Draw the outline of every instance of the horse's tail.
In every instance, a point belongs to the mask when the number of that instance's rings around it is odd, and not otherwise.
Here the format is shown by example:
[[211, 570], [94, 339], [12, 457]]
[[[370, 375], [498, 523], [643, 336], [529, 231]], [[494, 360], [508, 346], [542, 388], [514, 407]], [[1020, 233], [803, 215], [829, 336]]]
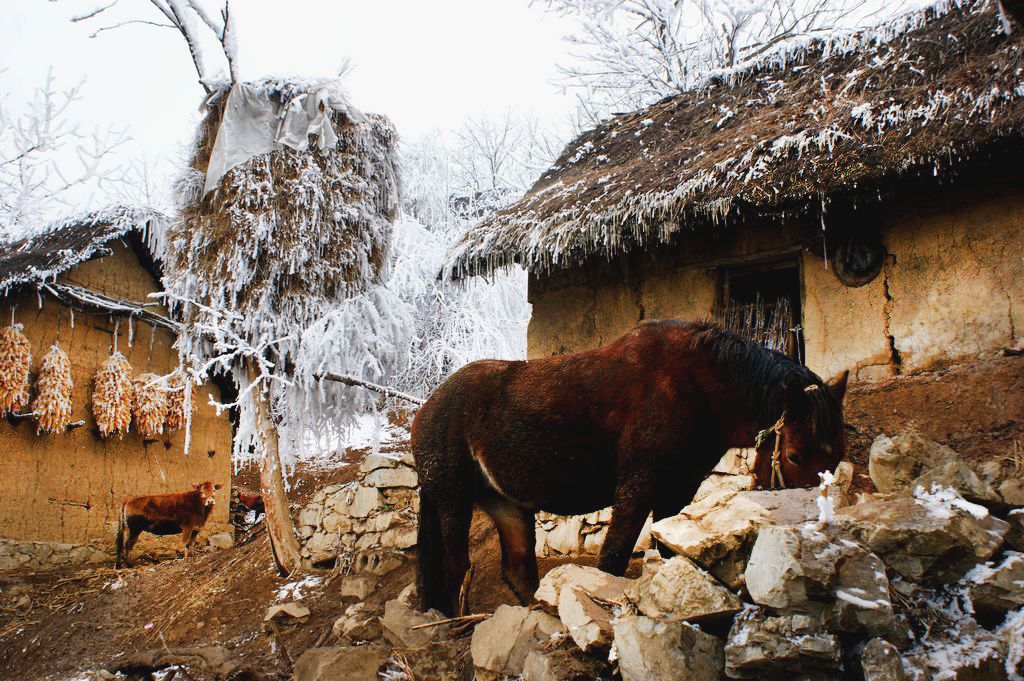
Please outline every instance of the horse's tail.
[[121, 567], [123, 561], [123, 557], [125, 545], [126, 515], [125, 505], [123, 502], [120, 509], [116, 542], [116, 558], [115, 567]]
[[419, 494], [420, 510], [417, 539], [417, 590], [421, 611], [425, 612], [430, 609], [436, 609], [446, 613], [451, 606], [450, 597], [447, 589], [444, 562], [444, 545], [439, 514], [434, 504], [421, 487]]

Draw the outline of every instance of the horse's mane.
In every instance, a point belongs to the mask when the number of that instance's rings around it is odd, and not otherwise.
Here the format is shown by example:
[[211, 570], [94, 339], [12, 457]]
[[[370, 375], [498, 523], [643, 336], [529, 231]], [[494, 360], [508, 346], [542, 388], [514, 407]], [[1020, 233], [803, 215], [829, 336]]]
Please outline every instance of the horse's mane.
[[819, 388], [806, 394], [811, 403], [809, 421], [811, 433], [818, 443], [825, 444], [840, 436], [843, 430], [843, 424], [841, 404], [834, 394], [818, 376], [783, 353], [771, 350], [756, 342], [746, 339], [711, 322], [686, 323], [696, 346], [706, 352], [714, 362], [724, 367], [737, 390], [741, 392], [750, 412], [761, 428], [768, 428], [781, 417], [783, 409], [784, 389], [789, 382], [795, 380], [802, 389], [812, 384]]

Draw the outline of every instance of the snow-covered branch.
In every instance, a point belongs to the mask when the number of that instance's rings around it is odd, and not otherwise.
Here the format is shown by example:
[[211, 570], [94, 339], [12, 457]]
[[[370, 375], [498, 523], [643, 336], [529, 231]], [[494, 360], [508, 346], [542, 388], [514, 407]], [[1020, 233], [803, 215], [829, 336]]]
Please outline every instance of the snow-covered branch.
[[[125, 13], [117, 14], [115, 8], [123, 9], [126, 5], [119, 5], [119, 0], [114, 0], [72, 17], [71, 22], [97, 22], [107, 18], [107, 22], [94, 30], [90, 37], [96, 37], [104, 32], [132, 25], [144, 25], [157, 27], [172, 28], [181, 35], [188, 49], [200, 81], [209, 92], [211, 83], [225, 80], [225, 71], [231, 82], [238, 81], [236, 34], [229, 0], [224, 0], [217, 13], [211, 13], [201, 0], [148, 0], [148, 3], [163, 20], [145, 16], [144, 11], [135, 4]], [[211, 44], [217, 42], [216, 54], [211, 54]], [[222, 58], [224, 67], [214, 66]]]
[[51, 71], [42, 86], [37, 89], [31, 101], [17, 112], [4, 103], [9, 99], [0, 95], [0, 238], [11, 239], [38, 228], [61, 212], [67, 211], [81, 192], [107, 191], [121, 179], [122, 172], [113, 162], [114, 153], [129, 139], [123, 130], [83, 131], [74, 119], [75, 107], [79, 99], [81, 84], [61, 92]]
[[585, 128], [611, 113], [636, 110], [663, 97], [686, 91], [713, 74], [743, 66], [771, 51], [821, 35], [874, 23], [901, 11], [907, 3], [878, 0], [546, 0], [550, 10], [577, 19], [580, 31], [565, 38], [578, 49], [573, 54], [574, 62], [560, 67], [563, 84], [577, 90]]

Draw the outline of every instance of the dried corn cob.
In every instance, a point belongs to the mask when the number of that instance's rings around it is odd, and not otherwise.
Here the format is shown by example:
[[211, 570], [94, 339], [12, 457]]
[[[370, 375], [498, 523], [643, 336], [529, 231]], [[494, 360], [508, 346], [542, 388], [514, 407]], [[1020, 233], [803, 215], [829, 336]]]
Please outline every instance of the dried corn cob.
[[29, 341], [21, 332], [21, 325], [0, 328], [0, 414], [19, 410], [29, 401], [29, 374], [31, 359], [31, 347]]
[[36, 384], [36, 396], [33, 409], [37, 419], [36, 434], [63, 432], [71, 420], [73, 383], [70, 360], [66, 354], [55, 343], [49, 353], [42, 359]]
[[153, 437], [163, 433], [164, 425], [168, 411], [167, 388], [158, 382], [161, 377], [153, 373], [147, 373], [138, 374], [134, 380], [133, 408], [132, 409], [138, 431], [144, 437]]
[[186, 410], [191, 411], [194, 397], [194, 387], [191, 381], [187, 381], [179, 370], [169, 379], [167, 397], [168, 407], [166, 421], [166, 427], [169, 432], [185, 428], [190, 414]]
[[94, 379], [94, 388], [92, 409], [101, 436], [106, 437], [111, 434], [128, 432], [130, 426], [133, 389], [131, 366], [121, 353], [116, 352], [100, 366]]

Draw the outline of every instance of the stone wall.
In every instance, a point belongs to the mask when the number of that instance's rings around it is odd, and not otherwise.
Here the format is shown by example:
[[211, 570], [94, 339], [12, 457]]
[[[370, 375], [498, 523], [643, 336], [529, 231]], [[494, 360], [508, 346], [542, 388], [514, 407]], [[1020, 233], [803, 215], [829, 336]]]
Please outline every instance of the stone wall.
[[[416, 473], [410, 452], [400, 456], [368, 455], [360, 465], [356, 480], [351, 483], [331, 485], [319, 491], [298, 515], [303, 558], [313, 565], [326, 566], [343, 560], [352, 571], [381, 574], [397, 566], [404, 557], [404, 551], [415, 547], [419, 505]], [[540, 557], [598, 555], [611, 519], [611, 509], [607, 508], [584, 515], [562, 516], [542, 512], [537, 514], [536, 533], [536, 555]], [[635, 547], [641, 551], [651, 547], [650, 531], [651, 519], [647, 521]], [[726, 465], [735, 466], [733, 453], [748, 450], [731, 450], [717, 470]]]
[[855, 380], [872, 381], [992, 352], [1024, 341], [1024, 305], [1014, 303], [1024, 298], [1024, 195], [1020, 188], [995, 188], [985, 191], [963, 191], [952, 198], [890, 206], [878, 221], [882, 240], [889, 254], [881, 274], [865, 286], [851, 289], [840, 282], [825, 261], [820, 224], [798, 223], [786, 226], [750, 222], [715, 236], [688, 233], [684, 246], [662, 248], [608, 262], [595, 262], [530, 280], [530, 300], [534, 307], [528, 334], [528, 355], [534, 358], [579, 351], [608, 343], [642, 319], [704, 319], [713, 313], [718, 295], [720, 267], [760, 256], [795, 258], [801, 268], [803, 320], [807, 365], [825, 378], [850, 368]]
[[[0, 479], [5, 480], [5, 494], [0, 497], [0, 537], [19, 544], [45, 543], [59, 555], [65, 545], [98, 547], [112, 556], [121, 502], [129, 496], [188, 490], [196, 483], [210, 480], [224, 485], [217, 495], [217, 505], [202, 535], [231, 532], [228, 516], [231, 475], [231, 427], [226, 415], [217, 416], [208, 397], [220, 398], [214, 386], [196, 390], [190, 451], [185, 455], [183, 431], [148, 440], [134, 432], [104, 440], [97, 435], [91, 413], [92, 379], [99, 365], [109, 356], [116, 324], [108, 315], [76, 313], [50, 299], [32, 294], [3, 300], [3, 318], [10, 320], [11, 306], [32, 346], [33, 368], [57, 340], [70, 357], [73, 375], [73, 420], [85, 420], [85, 426], [60, 434], [37, 436], [32, 421], [0, 422]], [[128, 247], [117, 242], [112, 255], [82, 264], [59, 280], [133, 301], [148, 301], [147, 296], [159, 287]], [[117, 326], [119, 351], [123, 352], [136, 372], [168, 373], [177, 366], [177, 353], [172, 347], [175, 337], [169, 331], [123, 321]], [[167, 554], [173, 551], [178, 538], [159, 538], [144, 533], [136, 551]]]
[[401, 456], [369, 455], [361, 462], [356, 480], [349, 484], [328, 486], [315, 494], [311, 501], [299, 513], [299, 524], [303, 559], [316, 566], [325, 566], [341, 560], [350, 571], [384, 574], [403, 561], [403, 551], [415, 546], [419, 505], [417, 486], [418, 480], [411, 454], [407, 452]]

